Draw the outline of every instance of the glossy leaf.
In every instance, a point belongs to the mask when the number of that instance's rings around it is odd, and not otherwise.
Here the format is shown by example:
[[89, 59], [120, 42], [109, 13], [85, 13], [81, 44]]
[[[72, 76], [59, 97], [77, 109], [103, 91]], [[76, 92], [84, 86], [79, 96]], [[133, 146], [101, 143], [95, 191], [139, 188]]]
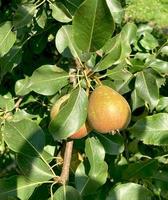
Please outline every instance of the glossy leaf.
[[108, 6], [113, 17], [115, 22], [119, 24], [121, 23], [124, 16], [124, 11], [119, 1], [115, 0], [106, 0]]
[[168, 129], [167, 125], [168, 121], [168, 114], [166, 113], [158, 113], [160, 114], [155, 114], [151, 116], [148, 116], [137, 121], [129, 130], [132, 134], [133, 136], [142, 141], [146, 144], [157, 145], [167, 145], [168, 143]]
[[7, 200], [8, 200], [13, 197], [18, 197], [20, 199], [24, 200], [28, 200], [37, 186], [38, 186], [43, 183], [39, 182], [33, 182], [22, 176], [14, 176], [10, 178], [8, 178], [0, 179], [0, 199]]
[[137, 26], [133, 23], [127, 23], [123, 28], [121, 32], [121, 36], [123, 40], [129, 42], [127, 43], [131, 44], [136, 40], [137, 34]]
[[55, 175], [51, 172], [49, 167], [44, 161], [37, 157], [24, 156], [20, 154], [20, 155], [17, 156], [17, 163], [20, 169], [24, 175], [24, 176], [28, 178], [32, 181], [39, 181], [37, 182], [47, 181], [53, 178], [54, 176]]
[[114, 24], [113, 19], [105, 1], [103, 0], [94, 0], [96, 1], [89, 0], [85, 0], [81, 5], [76, 12], [73, 21], [73, 31], [74, 39], [76, 43], [79, 48], [80, 49], [85, 52], [93, 52], [101, 48], [105, 43], [111, 36], [114, 30]]
[[16, 95], [18, 95], [23, 96], [27, 94], [31, 91], [31, 87], [30, 78], [29, 77], [25, 77], [25, 79], [18, 80], [15, 85], [15, 91]]
[[145, 103], [144, 100], [139, 97], [137, 93], [136, 89], [134, 89], [131, 94], [132, 107], [132, 111], [133, 111], [138, 108], [142, 106], [144, 106]]
[[151, 75], [153, 74], [146, 73], [143, 71], [142, 71], [138, 73], [136, 77], [135, 88], [139, 97], [149, 104], [151, 110], [153, 110], [157, 104], [159, 99], [159, 92], [156, 80], [154, 76]]
[[122, 137], [116, 134], [114, 135], [109, 135], [97, 134], [97, 136], [104, 148], [106, 153], [112, 155], [118, 155], [124, 151], [124, 142]]
[[2, 96], [1, 94], [0, 97], [0, 110], [2, 110], [6, 112], [12, 111], [15, 107], [14, 99], [13, 99], [11, 94], [9, 93], [6, 94]]
[[104, 162], [105, 155], [105, 151], [103, 147], [97, 138], [95, 138], [91, 137], [93, 138], [88, 138], [86, 141], [85, 152], [90, 164], [90, 169], [88, 175], [85, 174], [84, 166], [82, 162], [78, 167], [76, 171], [75, 178], [76, 186], [78, 190], [83, 196], [94, 193], [96, 190], [106, 182], [107, 176], [108, 167], [105, 161]]
[[53, 18], [57, 20], [58, 21], [66, 23], [66, 22], [70, 22], [72, 20], [71, 15], [66, 8], [62, 2], [49, 2], [49, 6], [52, 11], [52, 14]]
[[67, 185], [66, 187], [65, 185], [60, 187], [59, 187], [54, 194], [52, 199], [50, 198], [49, 200], [73, 200], [71, 199], [76, 200], [81, 200], [80, 194], [79, 193], [74, 187], [70, 186]]
[[144, 36], [142, 40], [141, 39], [140, 43], [142, 46], [143, 47], [148, 50], [150, 50], [156, 48], [158, 46], [158, 42], [155, 37], [151, 34], [147, 32], [146, 32], [142, 35]]
[[168, 112], [168, 97], [161, 97], [159, 100], [158, 105], [157, 103], [156, 109], [158, 112], [163, 111], [164, 111]]
[[15, 152], [24, 154], [30, 156], [39, 156], [43, 149], [45, 144], [45, 138], [44, 133], [40, 127], [34, 122], [30, 120], [26, 119], [23, 119], [23, 120], [15, 122], [10, 122], [6, 121], [5, 124], [3, 132], [5, 142], [7, 143], [8, 147], [14, 151]]
[[64, 139], [68, 137], [74, 133], [85, 123], [87, 115], [87, 108], [88, 98], [85, 91], [81, 88], [77, 89], [72, 92], [68, 101], [67, 104], [65, 104], [56, 117], [51, 121], [49, 126], [49, 130], [53, 136], [55, 140], [62, 139]]
[[149, 67], [150, 67], [156, 71], [157, 72], [161, 74], [166, 75], [168, 74], [168, 62], [157, 59], [153, 60], [149, 65]]
[[108, 197], [107, 196], [106, 200], [123, 200], [129, 200], [133, 198], [135, 200], [140, 200], [144, 199], [148, 200], [152, 200], [152, 195], [151, 191], [144, 187], [138, 184], [134, 183], [126, 183], [124, 184], [120, 184], [115, 187], [114, 188], [110, 190]]
[[112, 42], [112, 48], [107, 50], [109, 51], [107, 55], [100, 60], [95, 67], [94, 71], [96, 71], [96, 72], [104, 70], [110, 67], [114, 64], [117, 64], [115, 63], [119, 60], [122, 50], [121, 44], [120, 37], [116, 37], [114, 43], [112, 40], [113, 44]]
[[6, 22], [0, 24], [0, 57], [4, 56], [5, 54], [9, 52], [9, 51], [12, 47], [14, 44], [16, 40], [16, 33], [12, 31], [12, 23], [10, 21], [6, 21]]
[[37, 13], [36, 18], [37, 23], [41, 28], [45, 28], [45, 26], [47, 22], [47, 15], [44, 9], [42, 12]]
[[81, 51], [79, 50], [74, 42], [72, 35], [72, 26], [70, 25], [64, 25], [66, 26], [62, 26], [58, 31], [55, 39], [56, 48], [58, 49], [59, 53], [63, 55], [65, 57], [70, 57], [79, 58], [79, 57], [81, 53]]
[[137, 29], [136, 25], [132, 23], [127, 23], [123, 28], [120, 34], [109, 40], [103, 48], [104, 49], [106, 54], [102, 59], [95, 67], [94, 71], [101, 71], [106, 69], [112, 66], [112, 65], [120, 63], [130, 56], [131, 50], [130, 44], [132, 44], [136, 38]]
[[161, 48], [160, 52], [164, 55], [168, 55], [168, 46], [165, 46]]
[[52, 95], [59, 91], [61, 88], [68, 84], [68, 81], [69, 77], [68, 73], [63, 70], [62, 69], [57, 67], [54, 65], [44, 65], [34, 71], [32, 76], [30, 77], [31, 89], [36, 92], [40, 94], [47, 95]]
[[36, 9], [35, 5], [30, 3], [25, 4], [19, 5], [15, 13], [13, 22], [16, 29], [19, 29], [30, 24], [32, 20], [34, 15], [35, 15]]

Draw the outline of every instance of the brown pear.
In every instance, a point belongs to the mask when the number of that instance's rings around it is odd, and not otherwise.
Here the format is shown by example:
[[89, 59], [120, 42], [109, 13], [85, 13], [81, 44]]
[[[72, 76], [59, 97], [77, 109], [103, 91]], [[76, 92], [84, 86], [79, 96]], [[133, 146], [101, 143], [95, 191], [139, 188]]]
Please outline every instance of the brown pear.
[[111, 88], [107, 86], [101, 85], [96, 88], [91, 94], [89, 99], [88, 110], [88, 120], [89, 124], [92, 128], [98, 132], [102, 133], [106, 133], [113, 132], [117, 130], [125, 129], [128, 125], [130, 121], [131, 116], [131, 112], [130, 107], [125, 98], [122, 96], [117, 92]]

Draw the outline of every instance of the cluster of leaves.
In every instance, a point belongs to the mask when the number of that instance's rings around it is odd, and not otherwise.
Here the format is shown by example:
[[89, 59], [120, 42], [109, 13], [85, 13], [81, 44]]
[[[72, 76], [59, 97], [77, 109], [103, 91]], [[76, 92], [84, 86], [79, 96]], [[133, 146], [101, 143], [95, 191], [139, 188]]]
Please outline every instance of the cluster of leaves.
[[131, 18], [142, 23], [143, 22], [147, 22], [157, 26], [157, 27], [162, 28], [168, 28], [167, 23], [167, 19], [168, 15], [167, 11], [168, 7], [168, 3], [167, 0], [147, 0], [149, 1], [141, 0], [138, 1], [134, 0], [126, 0], [127, 5], [126, 12], [126, 17]]
[[[166, 42], [161, 44], [153, 34], [153, 28], [147, 25], [138, 26], [133, 23], [122, 24], [124, 13], [118, 0], [71, 0], [67, 1], [37, 0], [19, 0], [5, 1], [1, 0], [0, 5], [1, 12], [0, 23], [0, 121], [1, 125], [0, 138], [0, 199], [6, 200], [10, 198], [23, 200], [44, 199], [61, 199], [108, 199], [125, 200], [134, 198], [134, 200], [155, 198], [168, 199], [167, 185], [168, 181], [167, 165], [168, 143], [168, 103], [167, 82], [168, 64], [166, 60], [168, 55], [168, 47]], [[96, 87], [97, 80], [109, 86], [125, 96], [131, 106], [132, 112], [132, 120], [127, 130], [115, 135], [97, 133], [93, 131], [85, 138], [74, 141], [74, 150], [72, 158], [69, 184], [61, 186], [57, 185], [57, 178], [60, 174], [62, 164], [61, 159], [65, 140], [80, 127], [86, 121], [88, 97], [86, 90]], [[53, 103], [67, 93], [71, 93], [69, 100], [63, 107], [56, 118], [50, 123], [49, 112]], [[72, 78], [77, 81], [74, 87]]]

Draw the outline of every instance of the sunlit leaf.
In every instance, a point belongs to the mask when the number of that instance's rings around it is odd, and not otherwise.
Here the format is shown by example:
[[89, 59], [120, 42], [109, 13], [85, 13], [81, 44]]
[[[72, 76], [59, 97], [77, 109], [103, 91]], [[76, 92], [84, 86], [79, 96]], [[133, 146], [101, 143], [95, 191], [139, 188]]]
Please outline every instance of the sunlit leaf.
[[167, 125], [168, 121], [168, 114], [166, 113], [158, 113], [160, 114], [155, 114], [151, 116], [148, 116], [144, 118], [137, 121], [129, 130], [132, 134], [133, 136], [142, 141], [146, 144], [159, 145], [167, 145], [168, 143], [168, 129]]
[[69, 77], [68, 73], [63, 70], [62, 69], [57, 67], [54, 65], [44, 65], [34, 71], [32, 76], [30, 77], [31, 89], [36, 92], [40, 94], [47, 95], [52, 95], [59, 91], [61, 88], [68, 84], [68, 81]]
[[53, 178], [54, 176], [52, 172], [51, 172], [49, 167], [44, 161], [37, 157], [24, 156], [20, 154], [20, 155], [17, 156], [17, 162], [20, 169], [24, 175], [24, 176], [28, 178], [32, 181], [39, 181], [37, 182], [47, 181]]
[[14, 99], [13, 99], [11, 94], [9, 93], [6, 94], [2, 96], [1, 94], [0, 97], [0, 110], [4, 110], [2, 111], [8, 112], [13, 110], [15, 106]]
[[164, 111], [168, 112], [168, 97], [161, 97], [159, 100], [158, 105], [157, 103], [156, 109], [159, 113], [159, 111]]
[[52, 10], [52, 14], [53, 18], [57, 20], [58, 21], [66, 23], [64, 22], [70, 22], [72, 19], [71, 15], [66, 8], [62, 2], [52, 2], [52, 0], [49, 4], [50, 9]]
[[83, 196], [94, 193], [97, 189], [105, 183], [107, 178], [107, 173], [108, 167], [105, 161], [104, 162], [105, 155], [105, 151], [103, 147], [98, 139], [92, 137], [87, 139], [86, 142], [85, 152], [90, 164], [90, 169], [88, 175], [85, 172], [83, 163], [81, 163], [78, 167], [76, 171], [75, 178], [76, 185], [78, 190]]
[[155, 109], [153, 108], [157, 105], [159, 98], [159, 92], [156, 80], [153, 75], [146, 72], [142, 71], [137, 74], [135, 84], [135, 88], [139, 97], [149, 104], [151, 110]]
[[81, 53], [81, 51], [79, 50], [74, 42], [72, 35], [72, 26], [70, 25], [65, 25], [63, 26], [58, 30], [55, 40], [56, 47], [61, 54], [66, 57], [71, 57], [73, 56], [75, 58], [79, 58], [79, 57]]
[[13, 176], [15, 177], [0, 179], [0, 198], [4, 200], [8, 200], [13, 197], [18, 197], [20, 199], [24, 200], [28, 200], [37, 186], [38, 186], [43, 183], [41, 182], [33, 182], [29, 180], [25, 177], [21, 176]]
[[140, 199], [152, 200], [152, 195], [151, 191], [144, 187], [138, 184], [134, 183], [126, 183], [124, 184], [120, 184], [115, 187], [114, 188], [110, 190], [108, 197], [107, 196], [106, 200], [117, 200], [129, 200], [133, 198], [135, 200], [142, 200]]
[[113, 17], [115, 22], [119, 24], [121, 23], [124, 16], [124, 11], [119, 1], [115, 0], [106, 0], [108, 6]]
[[97, 50], [100, 49], [111, 36], [114, 30], [114, 24], [113, 19], [105, 1], [103, 0], [96, 0], [94, 1], [90, 0], [86, 0], [81, 5], [76, 12], [73, 21], [73, 31], [74, 39], [76, 43], [79, 48], [80, 49], [85, 52], [92, 52]]
[[157, 72], [164, 75], [166, 74], [167, 76], [168, 72], [168, 62], [167, 61], [163, 61], [158, 59], [153, 60], [152, 62], [150, 62], [148, 66], [155, 70]]
[[7, 21], [1, 24], [0, 25], [0, 57], [4, 56], [12, 47], [14, 44], [16, 40], [16, 33], [12, 31], [12, 25], [10, 21]]
[[18, 80], [15, 85], [15, 93], [18, 95], [23, 96], [27, 94], [31, 91], [31, 90], [30, 86], [31, 88], [30, 78], [26, 76], [25, 79]]
[[55, 140], [56, 139], [64, 139], [76, 132], [81, 126], [85, 123], [87, 115], [87, 108], [88, 98], [85, 91], [81, 88], [79, 89], [77, 89], [72, 92], [68, 101], [62, 108], [56, 117], [50, 122], [49, 129]]
[[34, 122], [28, 119], [23, 119], [23, 120], [15, 122], [10, 122], [6, 121], [5, 124], [3, 131], [4, 139], [7, 144], [9, 148], [18, 153], [27, 154], [25, 155], [32, 156], [39, 156], [43, 149], [45, 144], [45, 138], [44, 133], [40, 127]]
[[145, 49], [150, 50], [156, 48], [158, 46], [158, 42], [155, 37], [151, 34], [147, 32], [144, 32], [143, 35], [144, 37], [143, 38], [140, 42], [140, 43]]
[[49, 200], [73, 200], [71, 199], [76, 200], [81, 200], [80, 194], [79, 193], [74, 187], [66, 185], [68, 186], [65, 186], [65, 185], [60, 187], [56, 190], [56, 191], [53, 196], [53, 199], [50, 198]]

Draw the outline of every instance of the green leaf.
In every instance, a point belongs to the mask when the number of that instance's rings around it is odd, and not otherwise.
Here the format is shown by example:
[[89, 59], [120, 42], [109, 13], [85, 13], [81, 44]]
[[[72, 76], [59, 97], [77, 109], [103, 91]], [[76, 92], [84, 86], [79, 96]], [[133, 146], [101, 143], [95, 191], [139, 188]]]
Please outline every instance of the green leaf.
[[106, 54], [95, 67], [94, 71], [101, 71], [106, 69], [112, 66], [112, 65], [120, 63], [130, 56], [131, 50], [130, 44], [132, 44], [136, 38], [137, 29], [136, 25], [132, 23], [127, 23], [123, 28], [120, 34], [115, 36], [115, 37], [110, 39], [105, 45], [103, 48], [104, 51], [105, 49], [105, 54]]
[[97, 134], [97, 136], [104, 148], [106, 153], [112, 155], [118, 155], [124, 151], [124, 143], [123, 139], [120, 135], [114, 134], [116, 135], [111, 135]]
[[127, 200], [133, 199], [136, 200], [152, 200], [152, 195], [151, 191], [150, 191], [144, 187], [138, 184], [134, 183], [127, 183], [123, 184], [120, 184], [115, 187], [114, 188], [110, 190], [108, 197], [107, 196], [106, 200], [124, 200], [122, 199]]
[[31, 24], [34, 14], [35, 16], [36, 9], [35, 5], [30, 3], [25, 4], [19, 5], [15, 13], [13, 23], [14, 23], [14, 27], [17, 29], [23, 28], [23, 27]]
[[132, 111], [133, 111], [142, 106], [144, 106], [145, 103], [144, 100], [139, 97], [137, 93], [136, 89], [134, 89], [131, 94], [132, 107]]
[[111, 36], [114, 30], [114, 24], [113, 19], [109, 10], [104, 0], [94, 0], [96, 1], [89, 0], [85, 0], [81, 5], [76, 12], [75, 15], [73, 19], [73, 31], [74, 39], [76, 43], [79, 48], [80, 49], [85, 52], [93, 52], [100, 49], [106, 42]]
[[15, 107], [14, 99], [13, 99], [11, 94], [9, 93], [6, 94], [2, 96], [1, 94], [0, 97], [0, 110], [2, 110], [6, 112], [12, 111]]
[[135, 88], [139, 97], [149, 104], [151, 110], [153, 110], [156, 106], [158, 104], [159, 96], [159, 91], [157, 83], [155, 77], [151, 74], [144, 71], [142, 71], [137, 73], [135, 84]]
[[148, 116], [137, 121], [129, 130], [132, 134], [133, 136], [142, 141], [146, 144], [159, 145], [168, 145], [168, 129], [167, 125], [168, 121], [168, 114], [166, 113], [158, 113], [160, 114], [155, 114], [151, 116]]
[[43, 183], [41, 182], [33, 182], [29, 180], [25, 177], [21, 176], [14, 176], [10, 178], [8, 178], [0, 179], [0, 199], [5, 200], [9, 200], [9, 198], [13, 197], [17, 197], [22, 200], [28, 200], [37, 186]]
[[127, 168], [124, 170], [123, 171], [123, 178], [127, 180], [134, 178], [142, 178], [140, 179], [150, 177], [155, 173], [157, 172], [158, 164], [157, 160], [151, 159], [150, 160], [142, 161], [134, 163], [129, 164]]
[[99, 140], [97, 138], [91, 137], [93, 138], [88, 138], [86, 141], [85, 152], [90, 164], [90, 169], [88, 175], [85, 174], [85, 171], [83, 163], [80, 164], [77, 169], [75, 174], [75, 178], [76, 186], [78, 190], [83, 196], [94, 193], [97, 189], [105, 183], [107, 178], [108, 172], [108, 167], [105, 161], [104, 162], [105, 155], [105, 151]]
[[124, 11], [122, 7], [120, 2], [116, 0], [106, 0], [107, 4], [114, 19], [115, 23], [121, 24], [120, 23], [122, 22], [124, 15]]
[[78, 89], [73, 90], [67, 103], [68, 104], [65, 104], [58, 114], [51, 122], [49, 126], [49, 130], [53, 136], [55, 140], [64, 139], [70, 136], [74, 133], [85, 123], [87, 115], [87, 110], [88, 98], [84, 89], [80, 88]]
[[73, 16], [74, 14], [78, 8], [84, 0], [62, 0], [62, 1], [66, 7], [70, 12]]
[[128, 92], [132, 89], [130, 89], [130, 84], [129, 86], [131, 79], [132, 81], [133, 75], [133, 74], [129, 72], [125, 67], [124, 69], [124, 63], [121, 63], [121, 64], [111, 70], [107, 70], [107, 74], [106, 74], [109, 78], [113, 80], [112, 83], [112, 87], [121, 94], [123, 94]]
[[7, 72], [11, 72], [21, 61], [22, 57], [22, 48], [19, 46], [14, 45], [6, 55], [5, 55], [1, 58], [0, 59], [0, 80]]
[[63, 70], [62, 69], [57, 67], [54, 65], [44, 65], [34, 71], [32, 76], [30, 77], [31, 89], [36, 92], [40, 94], [47, 95], [53, 95], [57, 92], [63, 87], [68, 84], [68, 81], [69, 77], [68, 73]]
[[150, 67], [160, 74], [167, 75], [168, 73], [168, 62], [157, 59], [153, 60], [152, 62], [150, 62], [148, 66]]
[[59, 187], [54, 194], [52, 199], [50, 197], [49, 200], [82, 200], [81, 199], [79, 192], [74, 188], [74, 187], [66, 185]]
[[106, 50], [108, 50], [108, 54], [103, 57], [97, 64], [95, 67], [94, 71], [96, 72], [104, 70], [110, 67], [114, 64], [116, 64], [120, 57], [122, 50], [121, 44], [120, 37], [115, 37], [115, 40], [111, 41], [112, 42], [111, 49], [109, 49], [110, 45], [109, 44]]
[[15, 122], [10, 122], [6, 121], [5, 124], [3, 131], [3, 133], [4, 139], [10, 149], [11, 149], [15, 152], [24, 154], [30, 156], [40, 156], [45, 144], [45, 137], [44, 133], [40, 127], [34, 122], [28, 119], [23, 119], [23, 120]]
[[45, 11], [46, 10], [42, 10], [42, 12], [38, 12], [36, 16], [36, 20], [38, 25], [42, 28], [44, 28], [47, 22], [47, 15]]
[[14, 44], [16, 40], [16, 33], [12, 31], [12, 25], [10, 21], [7, 21], [1, 24], [0, 25], [0, 57], [4, 56], [5, 54], [9, 52], [9, 51], [12, 47]]
[[163, 55], [168, 55], [168, 45], [163, 47], [162, 47], [160, 51]]
[[142, 40], [141, 39], [140, 43], [142, 46], [143, 47], [148, 50], [151, 50], [157, 47], [158, 46], [158, 42], [156, 38], [153, 38], [155, 37], [151, 34], [147, 32], [144, 32], [143, 35], [144, 36]]
[[31, 86], [30, 79], [27, 75], [25, 78], [25, 79], [18, 80], [15, 85], [15, 91], [16, 95], [18, 95], [23, 96], [27, 94], [31, 91]]
[[79, 58], [79, 57], [81, 53], [81, 52], [77, 47], [73, 39], [72, 34], [72, 26], [70, 25], [65, 25], [63, 26], [58, 30], [55, 40], [56, 47], [59, 53], [63, 55], [65, 57], [70, 57]]
[[168, 97], [161, 97], [159, 100], [159, 101], [156, 107], [157, 112], [163, 111], [168, 112]]
[[33, 157], [22, 155], [21, 154], [17, 156], [17, 163], [21, 171], [24, 175], [26, 177], [30, 179], [28, 180], [41, 182], [43, 181], [47, 181], [53, 178], [54, 176], [55, 175], [51, 172], [49, 167], [44, 161], [37, 157]]
[[122, 29], [121, 34], [122, 42], [123, 40], [129, 43], [130, 44], [131, 44], [136, 40], [137, 34], [137, 26], [133, 23], [127, 23]]
[[58, 21], [60, 22], [67, 23], [65, 22], [70, 22], [72, 19], [71, 15], [62, 2], [49, 2], [49, 6], [52, 11], [52, 17]]

